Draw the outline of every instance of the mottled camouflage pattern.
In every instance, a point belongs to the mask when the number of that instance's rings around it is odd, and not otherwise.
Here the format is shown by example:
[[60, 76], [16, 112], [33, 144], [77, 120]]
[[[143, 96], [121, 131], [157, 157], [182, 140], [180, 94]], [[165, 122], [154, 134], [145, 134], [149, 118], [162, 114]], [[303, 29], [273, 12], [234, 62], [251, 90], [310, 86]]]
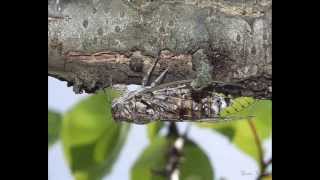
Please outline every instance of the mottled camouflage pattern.
[[222, 89], [225, 87], [234, 87], [235, 85], [219, 82], [213, 82], [211, 90], [193, 91], [192, 89], [190, 80], [186, 80], [184, 81], [174, 82], [165, 84], [152, 88], [147, 87], [130, 93], [113, 102], [112, 109], [113, 118], [117, 121], [126, 121], [139, 124], [143, 124], [158, 120], [163, 121], [171, 121], [175, 122], [186, 121], [192, 121], [196, 122], [203, 121], [212, 122], [232, 120], [234, 118], [223, 118], [218, 115], [224, 109], [232, 104], [232, 98], [216, 92], [213, 89]]

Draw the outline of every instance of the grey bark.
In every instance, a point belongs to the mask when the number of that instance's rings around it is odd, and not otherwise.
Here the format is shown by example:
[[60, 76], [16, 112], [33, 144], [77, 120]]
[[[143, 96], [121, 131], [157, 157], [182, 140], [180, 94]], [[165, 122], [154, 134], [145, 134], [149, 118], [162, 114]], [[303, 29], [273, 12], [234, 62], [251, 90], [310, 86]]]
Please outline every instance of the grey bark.
[[215, 80], [229, 82], [240, 82], [250, 91], [264, 98], [270, 99], [272, 91], [271, 77], [272, 73], [272, 34], [271, 29], [272, 5], [270, 0], [230, 0], [226, 1], [218, 0], [160, 0], [156, 1], [142, 0], [48, 0], [48, 75], [68, 82], [68, 86], [73, 86], [75, 93], [87, 92], [91, 93], [113, 84], [140, 84], [143, 77], [156, 58], [160, 58], [152, 78], [153, 79], [169, 66], [169, 71], [166, 77], [165, 82], [187, 79], [193, 79], [202, 75], [206, 75]]

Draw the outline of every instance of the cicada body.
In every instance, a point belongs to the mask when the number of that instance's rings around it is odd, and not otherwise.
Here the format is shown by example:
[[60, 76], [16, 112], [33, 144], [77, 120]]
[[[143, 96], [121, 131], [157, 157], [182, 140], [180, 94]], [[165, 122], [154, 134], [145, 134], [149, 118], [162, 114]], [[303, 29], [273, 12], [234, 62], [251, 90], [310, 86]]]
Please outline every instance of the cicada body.
[[117, 121], [125, 121], [139, 124], [143, 124], [155, 121], [169, 121], [173, 122], [190, 121], [198, 122], [200, 121], [213, 122], [233, 120], [235, 118], [229, 117], [221, 118], [220, 113], [226, 108], [232, 106], [233, 100], [232, 102], [233, 97], [219, 93], [218, 91], [224, 88], [235, 88], [237, 85], [228, 84], [221, 82], [214, 82], [210, 88], [200, 91], [195, 91], [192, 89], [190, 80], [185, 80], [161, 85], [153, 88], [146, 88], [130, 93], [123, 97], [113, 102], [112, 109], [113, 118]]

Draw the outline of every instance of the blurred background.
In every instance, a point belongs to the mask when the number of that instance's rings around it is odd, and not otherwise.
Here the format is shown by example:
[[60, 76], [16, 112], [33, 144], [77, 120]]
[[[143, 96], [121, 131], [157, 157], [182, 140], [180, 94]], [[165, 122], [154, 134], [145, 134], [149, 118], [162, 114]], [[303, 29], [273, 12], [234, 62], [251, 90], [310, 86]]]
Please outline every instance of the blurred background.
[[[208, 128], [201, 128], [193, 125], [190, 130], [189, 137], [192, 140], [206, 153], [211, 163], [214, 173], [215, 179], [242, 180], [252, 180], [256, 179], [259, 172], [259, 167], [257, 162], [252, 158], [241, 151], [231, 142], [224, 136]], [[139, 157], [143, 151], [149, 144], [147, 133], [146, 126], [142, 125], [131, 125], [128, 137], [119, 155], [112, 168], [112, 171], [107, 176], [102, 179], [107, 180], [129, 180], [130, 176], [131, 168], [134, 163]], [[71, 87], [67, 87], [66, 83], [50, 77], [48, 77], [48, 108], [60, 113], [65, 113], [82, 99], [86, 98], [88, 94], [74, 94]], [[71, 173], [71, 171], [65, 159], [62, 143], [59, 140], [48, 149], [48, 170], [49, 180], [70, 180], [74, 179]], [[272, 156], [271, 147], [272, 145], [271, 138], [263, 141], [263, 146], [265, 153], [265, 159], [270, 159]], [[186, 123], [179, 123], [178, 128], [183, 132], [186, 127]]]

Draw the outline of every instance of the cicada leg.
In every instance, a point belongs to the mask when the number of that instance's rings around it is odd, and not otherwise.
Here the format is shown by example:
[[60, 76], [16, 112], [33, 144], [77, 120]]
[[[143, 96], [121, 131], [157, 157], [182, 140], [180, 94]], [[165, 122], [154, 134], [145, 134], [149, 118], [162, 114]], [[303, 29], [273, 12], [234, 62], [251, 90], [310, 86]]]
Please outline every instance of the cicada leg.
[[147, 86], [149, 83], [150, 78], [159, 60], [159, 56], [155, 61], [153, 65], [148, 69], [147, 74], [143, 77], [142, 84], [143, 87]]
[[151, 84], [150, 87], [154, 87], [160, 84], [161, 84], [164, 79], [167, 72], [168, 72], [169, 68], [168, 68], [160, 74]]
[[[154, 63], [149, 69], [147, 72], [147, 73], [144, 77], [142, 81], [142, 85], [143, 87], [147, 86], [150, 82], [149, 82], [153, 72], [160, 58], [157, 58]], [[163, 72], [151, 83], [150, 87], [154, 87], [162, 83], [163, 79], [164, 79], [167, 72], [168, 72], [169, 68], [168, 68]]]

